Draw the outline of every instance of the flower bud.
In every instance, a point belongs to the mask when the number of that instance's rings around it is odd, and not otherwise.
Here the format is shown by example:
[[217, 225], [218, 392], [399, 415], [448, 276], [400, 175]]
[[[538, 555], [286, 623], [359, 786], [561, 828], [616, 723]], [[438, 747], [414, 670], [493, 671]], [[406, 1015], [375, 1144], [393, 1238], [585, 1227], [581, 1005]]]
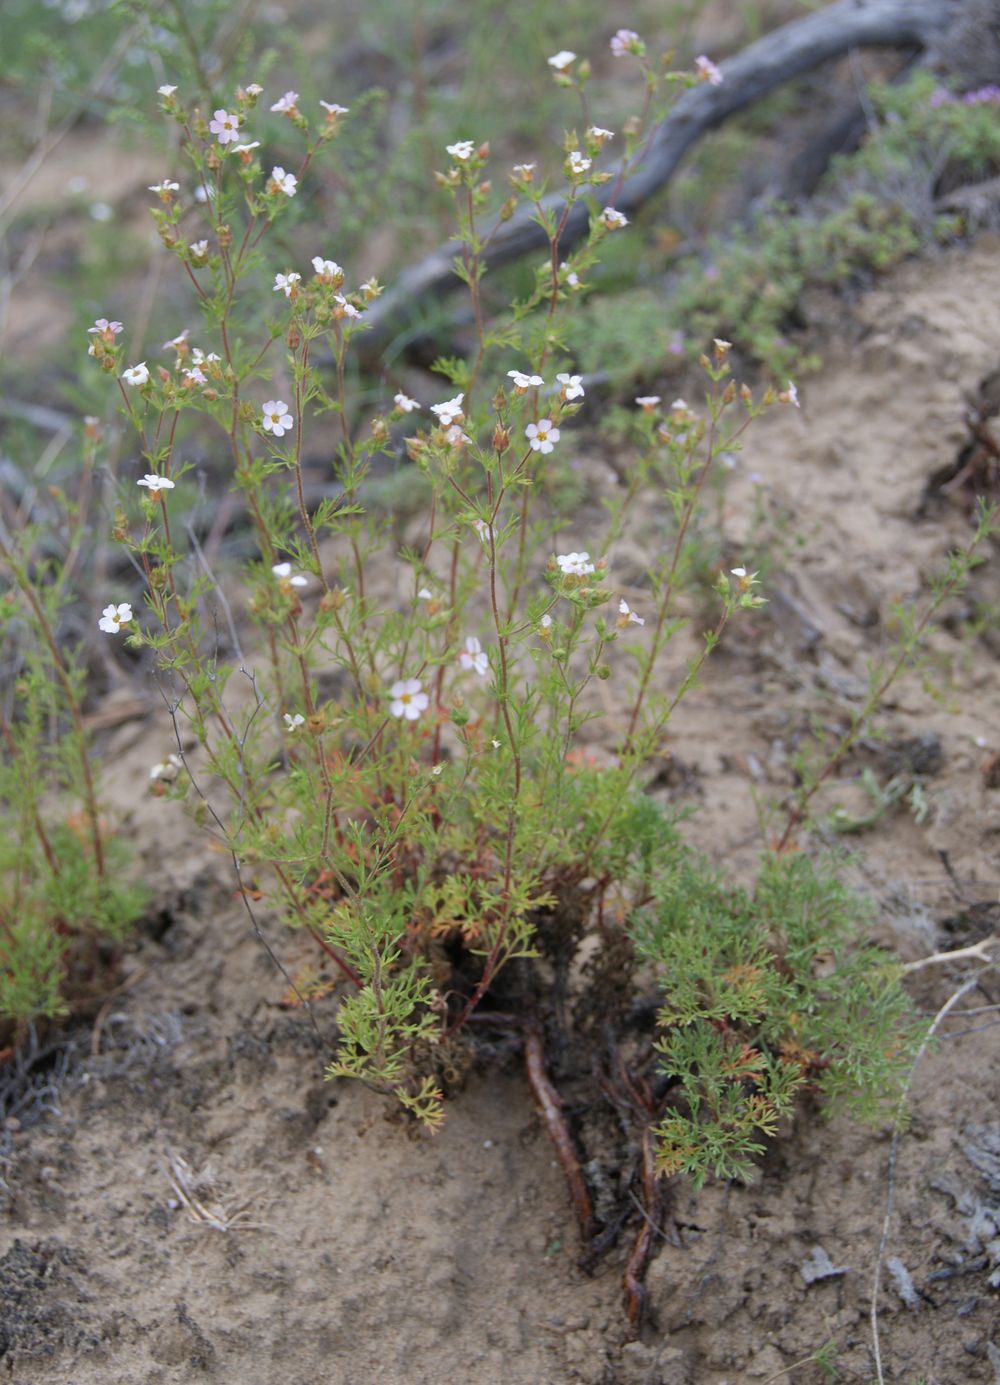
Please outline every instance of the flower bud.
[[492, 440], [492, 446], [494, 451], [500, 456], [507, 451], [510, 445], [511, 435], [509, 429], [498, 421], [494, 429]]

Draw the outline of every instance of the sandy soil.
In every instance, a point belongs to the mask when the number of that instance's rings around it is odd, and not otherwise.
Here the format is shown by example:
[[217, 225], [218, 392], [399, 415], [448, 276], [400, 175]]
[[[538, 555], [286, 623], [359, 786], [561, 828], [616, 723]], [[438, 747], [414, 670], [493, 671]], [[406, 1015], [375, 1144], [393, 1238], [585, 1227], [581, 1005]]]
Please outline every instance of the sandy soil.
[[[26, 1104], [5, 1133], [7, 1196], [0, 1235], [0, 1378], [51, 1385], [164, 1385], [185, 1382], [510, 1385], [709, 1385], [875, 1379], [868, 1304], [888, 1190], [889, 1135], [804, 1112], [771, 1148], [753, 1187], [672, 1187], [672, 1224], [648, 1273], [649, 1313], [638, 1340], [629, 1340], [622, 1311], [622, 1247], [584, 1275], [564, 1183], [515, 1056], [470, 1073], [437, 1137], [417, 1134], [361, 1087], [321, 1080], [335, 1008], [327, 1000], [310, 1016], [279, 1007], [284, 984], [246, 923], [224, 857], [210, 853], [175, 807], [141, 795], [148, 768], [171, 744], [157, 713], [106, 734], [106, 794], [137, 840], [157, 901], [125, 966], [131, 983], [64, 1059], [60, 1081], [39, 1061], [36, 1082], [49, 1096]], [[886, 644], [891, 602], [918, 598], [946, 551], [968, 535], [967, 515], [956, 498], [920, 510], [929, 476], [954, 459], [965, 438], [964, 399], [1000, 361], [998, 242], [983, 236], [975, 246], [906, 267], [856, 306], [822, 374], [803, 388], [803, 411], [770, 416], [753, 436], [728, 488], [724, 519], [734, 561], [749, 550], [756, 474], [780, 559], [766, 581], [771, 606], [720, 649], [705, 686], [676, 716], [673, 763], [657, 790], [696, 808], [687, 836], [740, 874], [761, 846], [750, 791], [779, 797], [790, 783], [789, 756], [815, 714], [836, 725], [865, 688], [865, 663]], [[916, 1075], [911, 1126], [901, 1139], [879, 1309], [885, 1379], [905, 1385], [1000, 1381], [1000, 1029], [991, 1013], [963, 1013], [1000, 1003], [1000, 982], [987, 974], [955, 1009]], [[900, 807], [856, 840], [855, 882], [878, 900], [877, 936], [909, 959], [974, 941], [997, 929], [999, 794], [987, 762], [1000, 745], [996, 652], [968, 630], [972, 607], [958, 601], [932, 645], [952, 706], [933, 700], [916, 675], [901, 684], [883, 718], [889, 744], [856, 756], [829, 795], [852, 811], [862, 806], [855, 780], [863, 763], [888, 779], [897, 743], [937, 736], [941, 749], [923, 761], [924, 823]], [[955, 964], [916, 973], [913, 995], [931, 1015], [972, 971]], [[622, 582], [638, 581], [642, 548], [657, 542], [653, 516], [612, 561]], [[309, 958], [305, 940], [275, 931], [270, 941], [290, 969]], [[839, 1376], [799, 1362], [833, 1339]], [[997, 602], [995, 567], [975, 580], [980, 599]], [[591, 460], [596, 489], [614, 484], [610, 471]], [[176, 1185], [205, 1210], [194, 1221]]]

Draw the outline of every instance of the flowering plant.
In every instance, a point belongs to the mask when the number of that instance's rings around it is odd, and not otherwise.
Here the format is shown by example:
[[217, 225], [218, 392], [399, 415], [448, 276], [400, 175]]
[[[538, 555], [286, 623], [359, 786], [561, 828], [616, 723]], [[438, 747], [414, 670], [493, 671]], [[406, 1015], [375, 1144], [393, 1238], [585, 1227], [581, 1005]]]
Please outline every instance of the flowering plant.
[[[470, 1035], [520, 1028], [533, 1084], [545, 1109], [541, 1017], [564, 1027], [571, 967], [587, 956], [577, 1037], [626, 1030], [643, 965], [662, 975], [683, 954], [683, 972], [668, 981], [657, 1048], [688, 1103], [668, 1116], [643, 1071], [631, 1083], [662, 1169], [742, 1174], [800, 1086], [875, 1091], [905, 1049], [902, 997], [873, 957], [845, 963], [820, 996], [810, 964], [846, 927], [849, 908], [824, 875], [783, 854], [765, 865], [760, 900], [808, 900], [792, 980], [781, 970], [781, 909], [721, 890], [685, 849], [670, 818], [638, 791], [680, 701], [692, 691], [728, 624], [763, 605], [756, 574], [743, 565], [715, 571], [713, 619], [682, 674], [665, 680], [665, 652], [680, 627], [707, 479], [765, 409], [800, 405], [794, 383], [756, 392], [733, 379], [731, 343], [717, 338], [703, 353], [704, 405], [639, 396], [632, 418], [633, 453], [600, 523], [563, 506], [576, 450], [592, 426], [592, 391], [566, 347], [567, 325], [609, 236], [628, 234], [629, 218], [613, 203], [628, 165], [642, 154], [643, 119], [628, 123], [617, 176], [601, 154], [615, 135], [586, 117], [589, 67], [566, 49], [547, 60], [554, 81], [582, 100], [585, 134], [565, 137], [565, 199], [555, 204], [530, 163], [515, 166], [494, 227], [527, 202], [549, 244], [525, 298], [492, 315], [481, 293], [492, 196], [488, 146], [465, 137], [447, 145], [436, 185], [453, 197], [460, 250], [454, 267], [471, 294], [475, 337], [468, 356], [437, 361], [443, 398], [428, 398], [385, 364], [384, 404], [371, 413], [348, 368], [381, 285], [353, 280], [320, 243], [295, 266], [267, 263], [268, 234], [308, 183], [313, 158], [345, 129], [346, 108], [324, 101], [319, 123], [290, 91], [269, 107], [301, 133], [305, 150], [294, 173], [255, 156], [266, 136], [255, 87], [239, 89], [210, 122], [165, 88], [163, 108], [179, 124], [201, 210], [174, 184], [152, 209], [162, 241], [180, 265], [205, 316], [203, 348], [184, 330], [168, 344], [174, 368], [129, 365], [121, 324], [95, 323], [89, 352], [117, 382], [147, 472], [116, 514], [115, 533], [144, 577], [141, 614], [137, 592], [109, 591], [100, 629], [155, 657], [177, 743], [152, 776], [157, 794], [182, 801], [226, 843], [250, 917], [262, 903], [312, 935], [341, 984], [331, 1076], [350, 1075], [392, 1095], [429, 1127], [441, 1123], [444, 1093], [470, 1058]], [[170, 518], [189, 481], [182, 440], [192, 423], [221, 440], [256, 549], [243, 574], [244, 618], [198, 554], [177, 547]], [[663, 518], [663, 544], [639, 580], [622, 569], [636, 511], [656, 505]], [[374, 478], [389, 469], [423, 504], [403, 541], [375, 498]], [[239, 328], [239, 306], [254, 290], [273, 315], [258, 344]], [[637, 34], [619, 30], [612, 53], [641, 63], [651, 92], [660, 81]], [[724, 81], [724, 72], [703, 56], [695, 73], [666, 75], [680, 86]], [[557, 1137], [585, 1226], [589, 1224], [581, 1174]], [[586, 235], [571, 247], [562, 238], [577, 206], [588, 209]], [[599, 756], [586, 752], [600, 716], [607, 726]], [[317, 455], [329, 460], [319, 494], [310, 482]], [[228, 658], [219, 633], [221, 606], [230, 629]], [[639, 1068], [659, 1062], [647, 1043]]]

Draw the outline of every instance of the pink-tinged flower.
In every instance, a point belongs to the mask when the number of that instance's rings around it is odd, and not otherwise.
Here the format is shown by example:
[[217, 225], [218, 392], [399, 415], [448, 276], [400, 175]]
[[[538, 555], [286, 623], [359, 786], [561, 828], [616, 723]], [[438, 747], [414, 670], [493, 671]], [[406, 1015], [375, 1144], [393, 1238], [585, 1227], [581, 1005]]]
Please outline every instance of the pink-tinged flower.
[[620, 28], [610, 40], [610, 49], [614, 57], [622, 57], [636, 52], [643, 46], [639, 36], [636, 32], [626, 28]]
[[154, 474], [146, 474], [144, 477], [137, 480], [137, 485], [148, 488], [152, 493], [156, 493], [175, 488], [175, 483], [172, 479]]
[[137, 365], [126, 369], [123, 373], [122, 377], [126, 383], [133, 387], [140, 387], [144, 385], [148, 382], [150, 377], [148, 369], [145, 362], [142, 362]]
[[298, 93], [293, 91], [287, 91], [281, 98], [270, 107], [271, 112], [286, 114], [292, 114], [297, 113], [296, 110], [298, 98]]
[[239, 123], [239, 116], [235, 114], [229, 114], [225, 109], [219, 109], [214, 112], [214, 117], [209, 124], [209, 131], [216, 135], [220, 144], [224, 146], [238, 139]]
[[299, 713], [294, 714], [284, 713], [283, 718], [288, 734], [294, 734], [301, 726], [305, 724], [305, 718], [303, 714]]
[[454, 159], [460, 162], [465, 162], [471, 158], [475, 150], [475, 145], [473, 141], [465, 140], [446, 146], [446, 152]]
[[631, 624], [635, 624], [641, 626], [645, 624], [645, 620], [632, 611], [626, 600], [622, 598], [619, 603], [619, 614], [617, 624], [623, 628]]
[[568, 154], [568, 161], [571, 174], [575, 176], [581, 176], [590, 169], [592, 161], [588, 158], [579, 150], [574, 150]]
[[562, 386], [561, 396], [565, 402], [570, 402], [575, 399], [585, 397], [585, 390], [582, 384], [582, 376], [565, 373], [558, 373], [555, 380]]
[[789, 381], [786, 390], [779, 393], [779, 401], [786, 403], [791, 403], [797, 408], [801, 408], [799, 400], [797, 388], [793, 382]]
[[478, 536], [484, 545], [488, 544], [489, 538], [489, 527], [485, 520], [480, 519], [476, 519], [473, 524]]
[[305, 575], [293, 572], [291, 562], [282, 562], [272, 566], [272, 573], [282, 581], [286, 581], [292, 586], [300, 588], [308, 585], [308, 579]]
[[559, 439], [561, 435], [559, 429], [553, 425], [552, 421], [546, 418], [528, 424], [525, 430], [531, 449], [545, 454], [550, 453], [554, 450], [554, 445]]
[[447, 428], [445, 435], [446, 440], [449, 445], [457, 447], [468, 443], [472, 440], [467, 433], [456, 423]]
[[459, 653], [459, 663], [461, 668], [466, 671], [473, 671], [480, 676], [485, 676], [489, 669], [488, 656], [483, 651], [479, 639], [474, 636], [468, 636], [465, 641], [464, 649]]
[[635, 403], [646, 412], [652, 412], [661, 401], [661, 396], [640, 396], [635, 398]]
[[337, 262], [317, 256], [311, 260], [317, 278], [332, 280], [343, 277], [343, 270]]
[[295, 272], [290, 272], [286, 274], [280, 273], [275, 274], [275, 281], [273, 287], [273, 291], [283, 291], [285, 298], [291, 298], [296, 291], [296, 286], [301, 280], [301, 275]]
[[566, 555], [557, 555], [556, 560], [557, 564], [564, 575], [584, 576], [595, 573], [595, 565], [590, 562], [590, 556], [587, 551], [581, 552], [572, 552]]
[[568, 263], [564, 262], [560, 264], [560, 272], [567, 286], [574, 289], [580, 286], [579, 274], [570, 267]]
[[622, 229], [629, 224], [628, 220], [623, 214], [613, 207], [607, 206], [602, 210], [601, 219], [607, 229], [612, 230]]
[[390, 714], [394, 717], [414, 721], [429, 707], [429, 696], [423, 692], [420, 679], [399, 680], [393, 683], [389, 691], [390, 702]]
[[319, 103], [326, 112], [328, 121], [332, 122], [342, 115], [346, 115], [350, 109], [335, 102], [331, 103], [321, 99]]
[[295, 196], [297, 189], [297, 178], [294, 174], [288, 173], [280, 166], [274, 166], [271, 172], [271, 181], [278, 191], [289, 197]]
[[110, 321], [104, 317], [96, 320], [92, 327], [87, 329], [89, 334], [99, 334], [105, 341], [113, 342], [115, 337], [123, 330], [123, 324], [119, 321]]
[[262, 407], [263, 416], [262, 421], [262, 426], [265, 432], [273, 433], [275, 437], [280, 438], [294, 426], [294, 418], [289, 414], [287, 404], [283, 401], [266, 401]]
[[464, 399], [464, 393], [460, 393], [452, 399], [436, 405], [431, 406], [431, 411], [437, 415], [440, 425], [446, 427], [463, 418], [462, 404]]
[[511, 370], [507, 372], [508, 377], [513, 380], [515, 387], [518, 391], [526, 391], [530, 388], [543, 386], [545, 382], [542, 377], [536, 374], [529, 375], [517, 370]]
[[174, 349], [179, 355], [187, 350], [187, 343], [189, 335], [189, 329], [184, 329], [178, 336], [164, 343], [162, 348], [165, 350]]
[[199, 364], [194, 364], [183, 371], [183, 378], [186, 384], [195, 385], [205, 385], [209, 382]]
[[100, 630], [107, 633], [118, 633], [122, 625], [132, 622], [133, 616], [132, 609], [129, 603], [120, 603], [116, 606], [112, 604], [104, 608], [102, 615], [98, 623]]
[[394, 402], [397, 408], [406, 413], [408, 413], [419, 409], [419, 403], [405, 395], [403, 392], [397, 392], [394, 397]]
[[576, 59], [577, 55], [573, 52], [569, 50], [562, 50], [547, 59], [547, 64], [557, 72], [565, 72], [572, 64]]
[[699, 82], [707, 82], [713, 85], [720, 85], [723, 81], [723, 74], [717, 65], [704, 55], [699, 55], [695, 60], [696, 74]]

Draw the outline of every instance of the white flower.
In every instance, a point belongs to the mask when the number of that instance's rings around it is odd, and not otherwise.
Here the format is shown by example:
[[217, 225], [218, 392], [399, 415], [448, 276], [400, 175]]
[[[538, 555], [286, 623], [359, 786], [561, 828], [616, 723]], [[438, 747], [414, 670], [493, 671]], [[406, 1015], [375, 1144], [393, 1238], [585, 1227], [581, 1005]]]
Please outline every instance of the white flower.
[[446, 146], [446, 152], [453, 158], [461, 162], [466, 161], [471, 158], [475, 150], [475, 145], [473, 141], [465, 140]]
[[739, 578], [746, 578], [746, 570], [744, 567], [740, 567], [730, 570], [731, 574]]
[[532, 387], [536, 387], [543, 386], [545, 382], [538, 374], [528, 375], [516, 370], [511, 370], [506, 373], [513, 381], [518, 390], [526, 390]]
[[433, 593], [428, 587], [424, 586], [418, 590], [417, 595], [418, 599], [425, 600], [429, 600], [433, 599]]
[[150, 185], [148, 190], [161, 194], [164, 193], [171, 193], [179, 191], [179, 185], [176, 181], [165, 180], [155, 185]]
[[165, 759], [151, 767], [149, 776], [150, 780], [163, 780], [167, 782], [171, 782], [176, 779], [178, 774], [183, 767], [183, 761], [177, 753], [171, 753]]
[[557, 555], [556, 562], [564, 575], [586, 576], [595, 572], [595, 565], [589, 561], [589, 552], [575, 552], [565, 555]]
[[293, 714], [285, 713], [283, 719], [286, 725], [288, 733], [292, 734], [301, 726], [305, 724], [305, 717], [300, 713]]
[[531, 448], [544, 454], [551, 453], [554, 448], [554, 443], [560, 439], [560, 430], [553, 425], [552, 421], [546, 418], [526, 425], [525, 433], [529, 440]]
[[716, 64], [704, 55], [700, 55], [695, 60], [696, 75], [700, 82], [707, 82], [713, 85], [720, 85], [723, 81], [723, 74]]
[[685, 400], [679, 397], [672, 402], [670, 407], [673, 412], [678, 413], [688, 413], [688, 407]]
[[661, 396], [640, 396], [635, 398], [635, 403], [641, 407], [644, 411], [651, 412], [661, 401]]
[[341, 315], [353, 319], [357, 319], [361, 317], [362, 313], [355, 305], [351, 303], [341, 293], [335, 293], [334, 298], [339, 307]]
[[480, 676], [485, 676], [488, 671], [488, 657], [484, 651], [478, 638], [470, 635], [465, 641], [465, 647], [459, 654], [459, 664], [462, 669], [468, 671], [473, 670]]
[[563, 387], [561, 393], [564, 400], [569, 402], [577, 398], [583, 398], [585, 394], [581, 376], [564, 373], [559, 373], [556, 377], [557, 382]]
[[144, 477], [137, 480], [137, 485], [148, 488], [151, 492], [156, 493], [165, 490], [173, 489], [176, 483], [170, 478], [153, 474], [146, 474]]
[[601, 145], [614, 138], [614, 132], [605, 128], [594, 126], [590, 126], [587, 131], [587, 135], [592, 139]]
[[575, 288], [579, 287], [580, 282], [578, 274], [565, 262], [560, 264], [560, 272], [564, 277], [566, 284], [570, 287]]
[[277, 439], [283, 437], [284, 433], [293, 427], [294, 420], [288, 412], [288, 406], [283, 400], [265, 402], [262, 407], [262, 425], [265, 432], [272, 432]]
[[423, 692], [420, 680], [415, 678], [395, 681], [388, 692], [391, 698], [390, 713], [393, 717], [414, 721], [429, 707], [429, 696]]
[[263, 92], [263, 87], [257, 83], [249, 83], [246, 89], [246, 94], [257, 99]]
[[577, 55], [573, 52], [569, 50], [562, 50], [547, 59], [548, 64], [554, 71], [559, 72], [565, 71], [576, 59]]
[[225, 109], [219, 109], [214, 112], [214, 118], [209, 124], [209, 130], [216, 135], [220, 144], [224, 146], [238, 139], [239, 119], [238, 114], [229, 114]]
[[186, 345], [189, 334], [189, 329], [184, 329], [177, 337], [164, 343], [163, 350], [173, 349], [179, 353]]
[[275, 274], [275, 279], [273, 291], [282, 291], [286, 298], [290, 298], [295, 287], [301, 280], [301, 275], [295, 272], [290, 272], [286, 274], [281, 273]]
[[280, 166], [274, 166], [271, 172], [271, 179], [279, 191], [289, 197], [294, 196], [297, 189], [297, 179], [295, 175], [288, 173]]
[[126, 369], [123, 373], [122, 377], [131, 387], [140, 387], [144, 385], [148, 382], [150, 377], [148, 369], [145, 362], [141, 362], [137, 365]]
[[533, 163], [524, 163], [515, 165], [512, 171], [515, 176], [522, 181], [527, 182], [533, 181], [533, 176], [536, 165]]
[[497, 749], [501, 748], [502, 744], [501, 740], [495, 739], [491, 739], [491, 745], [493, 749]]
[[293, 111], [297, 105], [298, 97], [298, 93], [293, 91], [287, 91], [281, 98], [270, 107], [271, 112], [280, 113], [288, 113]]
[[177, 85], [161, 85], [158, 89], [158, 94], [167, 99], [177, 91]]
[[601, 213], [601, 219], [606, 227], [610, 230], [614, 230], [623, 228], [629, 224], [627, 219], [623, 214], [613, 207], [606, 206]]
[[238, 144], [233, 146], [233, 152], [242, 155], [247, 154], [260, 147], [260, 141], [253, 141], [251, 142]]
[[394, 397], [394, 402], [397, 408], [407, 413], [417, 410], [420, 407], [418, 402], [410, 398], [401, 392], [397, 392]]
[[319, 103], [327, 113], [328, 118], [334, 119], [349, 112], [350, 109], [335, 102], [331, 103], [321, 99]]
[[645, 625], [645, 620], [633, 612], [623, 597], [619, 603], [619, 625], [624, 626], [630, 624]]
[[343, 275], [343, 271], [341, 267], [337, 262], [317, 256], [314, 256], [311, 261], [316, 275], [326, 277], [332, 279]]
[[87, 329], [88, 334], [100, 334], [103, 339], [111, 341], [123, 330], [123, 324], [119, 321], [110, 321], [104, 317], [96, 320], [93, 326]]
[[541, 628], [548, 629], [551, 627], [553, 622], [550, 614], [546, 613], [540, 619], [539, 623]]
[[207, 257], [208, 251], [208, 242], [206, 238], [192, 243], [189, 248], [191, 253], [194, 258], [199, 259]]
[[464, 393], [460, 393], [452, 399], [443, 403], [431, 406], [431, 411], [437, 415], [441, 426], [446, 427], [463, 417], [462, 403], [464, 399]]
[[591, 168], [591, 160], [578, 150], [574, 150], [569, 154], [568, 159], [571, 173], [575, 175], [581, 175]]
[[610, 40], [610, 48], [614, 57], [623, 57], [633, 50], [633, 46], [640, 42], [639, 36], [636, 32], [626, 28], [620, 28]]
[[194, 364], [192, 367], [184, 370], [183, 375], [184, 380], [188, 383], [204, 385], [207, 384], [207, 379], [204, 373], [198, 364]]
[[797, 408], [801, 408], [799, 400], [797, 388], [792, 381], [788, 381], [787, 389], [780, 394], [779, 398], [782, 402], [791, 403]]
[[471, 442], [471, 437], [457, 424], [452, 424], [446, 431], [445, 437], [449, 445], [458, 447], [463, 444]]
[[473, 527], [475, 528], [480, 539], [486, 545], [489, 539], [489, 526], [483, 519], [476, 519], [473, 523]]
[[290, 562], [283, 562], [272, 566], [272, 573], [280, 579], [285, 579], [294, 587], [304, 587], [308, 585], [308, 578], [302, 574], [294, 573]]
[[116, 606], [111, 604], [105, 608], [98, 623], [99, 629], [107, 633], [118, 633], [122, 625], [130, 622], [133, 618], [132, 608], [129, 603], [120, 603]]

